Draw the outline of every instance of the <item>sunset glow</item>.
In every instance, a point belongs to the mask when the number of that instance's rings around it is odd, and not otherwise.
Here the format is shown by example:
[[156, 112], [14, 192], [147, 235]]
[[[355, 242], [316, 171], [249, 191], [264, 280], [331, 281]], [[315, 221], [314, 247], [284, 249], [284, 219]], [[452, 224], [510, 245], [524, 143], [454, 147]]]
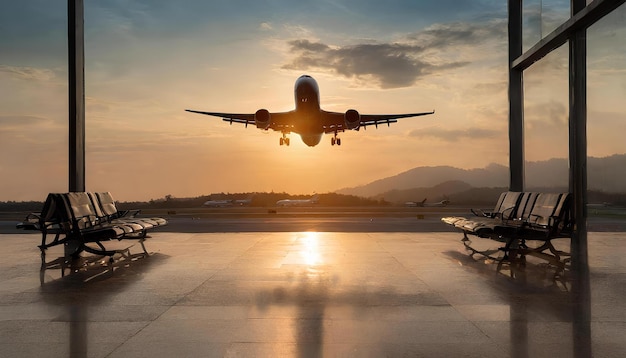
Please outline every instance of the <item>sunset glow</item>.
[[[111, 191], [121, 201], [144, 200], [166, 196], [189, 197], [218, 192], [286, 191], [293, 194], [331, 191], [364, 184], [420, 166], [448, 165], [463, 168], [481, 168], [491, 163], [508, 165], [508, 129], [506, 1], [374, 2], [333, 1], [304, 5], [283, 1], [237, 1], [225, 2], [184, 1], [180, 2], [157, 1], [145, 3], [135, 1], [85, 2], [86, 147], [88, 191]], [[42, 200], [48, 192], [67, 191], [67, 71], [66, 6], [65, 2], [31, 1], [8, 3], [0, 15], [0, 150], [1, 200]], [[435, 115], [402, 120], [391, 126], [341, 133], [342, 146], [331, 146], [327, 135], [317, 147], [308, 147], [293, 133], [290, 147], [278, 146], [280, 133], [227, 124], [219, 119], [184, 112], [185, 107], [209, 111], [252, 113], [263, 107], [271, 111], [293, 110], [293, 82], [306, 72], [319, 82], [322, 109], [343, 112], [351, 107], [362, 113], [398, 113], [437, 110]], [[589, 48], [589, 156], [603, 156], [626, 153], [626, 145], [621, 134], [626, 132], [626, 50], [609, 42], [626, 36], [625, 6], [588, 30]], [[567, 47], [529, 69], [526, 83], [526, 153], [528, 161], [567, 156], [567, 69]], [[550, 20], [568, 12], [559, 1], [547, 2], [537, 15], [532, 11], [542, 4], [525, 1], [528, 38], [551, 30]], [[533, 16], [539, 16], [540, 29], [531, 27]]]

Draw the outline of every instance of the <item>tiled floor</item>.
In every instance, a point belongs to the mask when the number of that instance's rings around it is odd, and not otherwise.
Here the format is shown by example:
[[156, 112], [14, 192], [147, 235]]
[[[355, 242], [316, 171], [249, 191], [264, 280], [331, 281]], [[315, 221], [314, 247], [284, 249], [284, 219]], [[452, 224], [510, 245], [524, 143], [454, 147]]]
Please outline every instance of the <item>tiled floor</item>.
[[[0, 357], [251, 357], [557, 357], [586, 356], [590, 350], [597, 357], [626, 357], [626, 233], [589, 233], [591, 301], [576, 302], [565, 288], [569, 282], [553, 282], [553, 270], [531, 259], [525, 272], [512, 279], [507, 268], [498, 273], [494, 263], [468, 257], [456, 233], [288, 233], [157, 233], [147, 243], [152, 256], [118, 263], [112, 275], [101, 265], [60, 278], [60, 270], [48, 270], [40, 277], [38, 235], [12, 234], [0, 235], [3, 255], [0, 264]], [[50, 249], [48, 260], [62, 254], [58, 249]], [[591, 320], [584, 319], [589, 309]]]

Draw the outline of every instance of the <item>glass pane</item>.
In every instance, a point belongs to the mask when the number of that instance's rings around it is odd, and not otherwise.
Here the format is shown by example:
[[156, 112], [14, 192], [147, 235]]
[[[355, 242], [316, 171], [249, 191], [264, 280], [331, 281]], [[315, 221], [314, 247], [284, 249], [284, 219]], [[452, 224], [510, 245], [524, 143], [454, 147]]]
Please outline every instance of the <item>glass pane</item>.
[[524, 107], [526, 171], [525, 185], [528, 190], [538, 188], [556, 190], [567, 190], [568, 184], [568, 157], [569, 153], [568, 140], [569, 136], [568, 131], [569, 84], [568, 79], [568, 46], [565, 45], [554, 51], [524, 72], [524, 84], [525, 102]]
[[523, 51], [527, 51], [541, 39], [541, 0], [528, 0], [523, 2]]
[[0, 154], [0, 176], [2, 182], [0, 189], [3, 199], [24, 200], [44, 200], [49, 192], [67, 191], [68, 121], [67, 53], [67, 8], [63, 6], [49, 6], [44, 12], [31, 2], [14, 2], [9, 10], [0, 10]]
[[[588, 192], [590, 225], [597, 223], [593, 217], [609, 215], [620, 218], [621, 223], [626, 221], [624, 210], [618, 210], [626, 206], [626, 142], [623, 137], [626, 132], [626, 108], [623, 103], [626, 96], [626, 54], [624, 46], [626, 37], [626, 6], [622, 6], [589, 28], [587, 35], [587, 70], [588, 120], [587, 124], [588, 142]], [[623, 223], [621, 228], [626, 228]]]
[[541, 10], [541, 38], [545, 37], [570, 18], [570, 0], [540, 0]]
[[532, 47], [539, 41], [553, 31], [559, 26], [569, 19], [570, 15], [570, 0], [525, 0], [523, 4], [523, 50], [525, 51]]

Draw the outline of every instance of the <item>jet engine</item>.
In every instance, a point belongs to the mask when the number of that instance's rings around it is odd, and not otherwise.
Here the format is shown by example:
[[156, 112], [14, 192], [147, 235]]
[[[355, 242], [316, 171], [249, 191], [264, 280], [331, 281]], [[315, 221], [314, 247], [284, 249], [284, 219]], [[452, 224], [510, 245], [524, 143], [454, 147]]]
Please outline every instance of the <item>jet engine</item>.
[[360, 125], [360, 115], [357, 110], [351, 109], [350, 109], [345, 112], [344, 116], [345, 126], [349, 129], [358, 129]]
[[260, 109], [255, 113], [254, 117], [257, 128], [266, 130], [269, 128], [271, 121], [271, 116], [268, 110], [264, 109]]

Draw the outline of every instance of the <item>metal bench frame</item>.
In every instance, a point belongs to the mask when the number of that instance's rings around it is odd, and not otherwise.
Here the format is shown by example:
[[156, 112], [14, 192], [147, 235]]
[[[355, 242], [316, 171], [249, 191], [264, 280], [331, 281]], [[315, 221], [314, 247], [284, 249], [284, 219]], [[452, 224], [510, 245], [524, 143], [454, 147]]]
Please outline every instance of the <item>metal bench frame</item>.
[[[501, 194], [500, 198], [493, 213], [470, 218], [458, 217], [449, 217], [440, 219], [445, 223], [455, 227], [463, 232], [462, 242], [471, 255], [479, 254], [498, 263], [498, 271], [506, 264], [512, 266], [525, 266], [527, 256], [533, 256], [546, 261], [550, 265], [556, 268], [555, 279], [561, 279], [569, 268], [570, 256], [568, 252], [557, 250], [552, 243], [553, 239], [571, 237], [574, 225], [571, 215], [571, 193], [533, 193], [529, 192], [521, 193], [514, 207], [498, 208], [512, 192], [506, 192]], [[504, 242], [504, 246], [497, 249], [479, 250], [471, 246], [472, 242], [468, 235], [491, 239], [500, 242]], [[530, 247], [527, 241], [537, 241], [543, 243], [536, 247]], [[503, 252], [503, 256], [494, 256], [499, 252]], [[511, 269], [512, 276], [515, 270]]]
[[[18, 228], [41, 231], [42, 236], [39, 248], [41, 252], [42, 270], [59, 267], [64, 275], [65, 267], [71, 267], [71, 262], [76, 261], [82, 252], [86, 252], [103, 257], [109, 257], [109, 264], [113, 263], [115, 254], [125, 258], [131, 257], [130, 249], [135, 243], [123, 249], [110, 249], [105, 246], [106, 242], [128, 240], [134, 240], [140, 244], [144, 255], [149, 255], [144, 243], [148, 230], [167, 224], [167, 220], [160, 218], [141, 218], [133, 216], [139, 211], [119, 211], [110, 193], [71, 192], [73, 193], [49, 193], [41, 212], [29, 214], [24, 222], [17, 225]], [[46, 249], [63, 244], [64, 250], [64, 257], [46, 263]]]

